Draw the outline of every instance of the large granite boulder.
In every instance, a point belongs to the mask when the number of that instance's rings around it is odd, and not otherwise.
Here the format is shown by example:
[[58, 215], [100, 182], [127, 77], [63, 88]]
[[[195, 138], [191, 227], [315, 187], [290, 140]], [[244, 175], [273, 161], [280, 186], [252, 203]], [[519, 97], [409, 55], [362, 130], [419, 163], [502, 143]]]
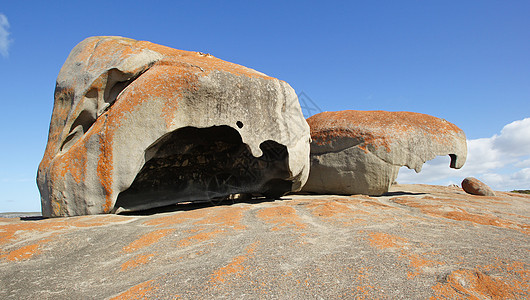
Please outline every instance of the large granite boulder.
[[309, 178], [302, 191], [326, 194], [356, 194], [379, 195], [386, 193], [396, 178], [400, 167], [405, 166], [417, 172], [421, 172], [422, 164], [438, 155], [449, 155], [451, 159], [450, 168], [461, 168], [466, 160], [467, 153], [466, 138], [464, 132], [453, 124], [442, 119], [419, 113], [405, 112], [365, 111], [346, 110], [335, 112], [323, 112], [308, 118], [307, 121], [311, 129], [311, 169]]
[[84, 40], [73, 49], [58, 75], [48, 141], [44, 156], [39, 166], [37, 178], [44, 216], [66, 216], [105, 213], [121, 210], [137, 210], [187, 201], [214, 199], [240, 193], [251, 193], [277, 197], [286, 192], [299, 190], [306, 180], [309, 172], [309, 127], [304, 119], [294, 90], [286, 83], [251, 69], [221, 60], [208, 54], [178, 50], [147, 42], [118, 37], [92, 37]]
[[469, 194], [483, 196], [495, 196], [495, 194], [491, 188], [487, 185], [481, 181], [473, 177], [466, 177], [462, 182], [461, 184], [464, 191]]

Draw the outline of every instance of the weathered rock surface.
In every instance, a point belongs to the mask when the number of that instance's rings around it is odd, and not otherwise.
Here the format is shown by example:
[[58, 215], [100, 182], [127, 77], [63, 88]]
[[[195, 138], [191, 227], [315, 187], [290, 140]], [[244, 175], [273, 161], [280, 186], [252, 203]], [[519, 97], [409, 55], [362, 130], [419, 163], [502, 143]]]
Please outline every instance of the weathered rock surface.
[[530, 195], [498, 192], [496, 197], [480, 197], [469, 195], [459, 188], [422, 185], [395, 185], [386, 196], [288, 196], [279, 201], [247, 202], [218, 206], [178, 204], [157, 214], [83, 216], [40, 220], [0, 219], [0, 299], [162, 299], [245, 299], [432, 299], [530, 299]]
[[311, 168], [309, 178], [303, 189], [304, 192], [312, 192], [322, 194], [355, 194], [380, 195], [386, 193], [397, 176], [400, 167], [405, 166], [417, 172], [421, 171], [423, 163], [434, 158], [438, 155], [449, 155], [451, 159], [450, 168], [461, 168], [466, 160], [467, 152], [465, 133], [455, 125], [444, 120], [424, 114], [408, 112], [364, 111], [347, 110], [335, 112], [323, 112], [308, 118], [307, 121], [311, 129]]
[[495, 194], [491, 188], [487, 185], [479, 180], [473, 177], [468, 177], [463, 180], [461, 184], [464, 191], [470, 194], [484, 196], [495, 196]]
[[45, 216], [69, 216], [112, 212], [117, 209], [134, 210], [165, 205], [183, 201], [212, 199], [239, 193], [257, 193], [275, 197], [291, 190], [299, 190], [306, 180], [309, 170], [309, 128], [303, 117], [295, 92], [288, 84], [248, 68], [218, 59], [208, 54], [178, 50], [147, 42], [118, 37], [91, 37], [83, 41], [73, 49], [58, 75], [54, 106], [46, 150], [38, 171], [37, 182], [41, 193], [42, 211]]

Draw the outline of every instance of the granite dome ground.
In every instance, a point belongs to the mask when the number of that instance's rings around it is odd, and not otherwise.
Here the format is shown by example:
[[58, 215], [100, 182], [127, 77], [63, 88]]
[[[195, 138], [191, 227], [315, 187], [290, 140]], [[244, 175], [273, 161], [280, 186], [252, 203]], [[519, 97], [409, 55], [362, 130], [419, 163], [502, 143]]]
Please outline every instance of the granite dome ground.
[[70, 298], [101, 299], [196, 299], [213, 298], [248, 299], [317, 299], [321, 298], [400, 299], [524, 299], [529, 297], [530, 283], [530, 195], [497, 192], [495, 197], [470, 196], [459, 188], [423, 185], [395, 185], [388, 194], [379, 197], [323, 195], [319, 196], [293, 195], [274, 201], [266, 199], [215, 206], [207, 205], [179, 205], [159, 211], [133, 215], [98, 215], [38, 220], [10, 218], [0, 218], [0, 299], [36, 298], [45, 299]]

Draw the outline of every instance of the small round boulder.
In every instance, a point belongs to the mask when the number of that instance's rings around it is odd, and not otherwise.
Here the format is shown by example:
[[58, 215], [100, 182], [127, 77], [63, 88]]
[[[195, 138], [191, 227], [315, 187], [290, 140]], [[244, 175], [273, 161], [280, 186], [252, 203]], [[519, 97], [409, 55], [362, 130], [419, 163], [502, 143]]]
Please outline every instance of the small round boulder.
[[487, 185], [479, 180], [473, 177], [466, 177], [462, 182], [462, 187], [465, 192], [469, 194], [484, 196], [495, 196], [495, 194], [491, 188]]

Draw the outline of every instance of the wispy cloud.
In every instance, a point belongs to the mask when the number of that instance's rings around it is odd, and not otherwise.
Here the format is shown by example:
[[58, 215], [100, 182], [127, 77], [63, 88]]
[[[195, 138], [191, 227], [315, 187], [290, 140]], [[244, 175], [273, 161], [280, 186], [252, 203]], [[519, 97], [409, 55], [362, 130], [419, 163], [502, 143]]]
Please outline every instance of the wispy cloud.
[[0, 13], [0, 54], [5, 57], [7, 57], [9, 52], [8, 52], [11, 41], [9, 38], [10, 34], [8, 30], [10, 25], [7, 18], [4, 14]]
[[0, 181], [2, 183], [15, 183], [26, 182], [30, 182], [35, 180], [34, 178], [20, 177], [18, 178], [1, 178]]
[[449, 184], [453, 183], [458, 184], [466, 177], [473, 176], [483, 181], [496, 190], [530, 189], [530, 117], [510, 123], [505, 126], [498, 135], [487, 138], [468, 140], [468, 158], [463, 168], [459, 170], [449, 169], [449, 157], [439, 157], [425, 164], [421, 173], [417, 174], [405, 168], [401, 169], [397, 181], [401, 183], [412, 183]]

